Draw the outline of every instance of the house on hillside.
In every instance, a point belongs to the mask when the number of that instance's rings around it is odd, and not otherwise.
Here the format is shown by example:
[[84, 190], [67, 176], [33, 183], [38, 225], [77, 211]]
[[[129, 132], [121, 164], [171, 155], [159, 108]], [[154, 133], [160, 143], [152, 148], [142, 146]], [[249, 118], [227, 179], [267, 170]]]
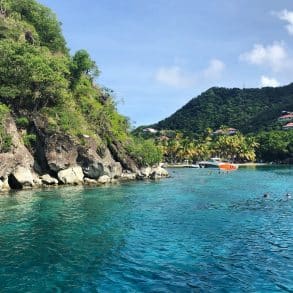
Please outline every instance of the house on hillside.
[[232, 135], [236, 134], [236, 133], [238, 130], [234, 128], [228, 128], [226, 129], [219, 129], [213, 132], [213, 135]]
[[284, 112], [285, 111], [281, 112], [285, 114], [283, 114], [278, 118], [278, 122], [283, 123], [289, 122], [293, 121], [293, 112], [289, 112], [284, 113]]
[[150, 133], [155, 134], [159, 131], [153, 128], [144, 128], [143, 131], [146, 132]]
[[282, 129], [286, 130], [290, 130], [293, 129], [293, 122], [290, 122], [282, 126]]

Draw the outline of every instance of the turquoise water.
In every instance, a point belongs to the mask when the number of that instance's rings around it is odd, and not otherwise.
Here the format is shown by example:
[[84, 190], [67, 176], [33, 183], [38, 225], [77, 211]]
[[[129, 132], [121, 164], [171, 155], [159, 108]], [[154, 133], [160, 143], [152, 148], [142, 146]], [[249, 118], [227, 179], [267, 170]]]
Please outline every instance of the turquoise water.
[[[283, 194], [289, 192], [293, 193], [293, 168], [267, 168], [241, 169], [228, 175], [205, 169], [182, 169], [170, 170], [172, 178], [156, 182], [136, 182], [101, 188], [89, 188], [75, 187], [36, 191], [24, 191], [0, 197], [0, 292], [293, 292], [293, 198], [287, 201]], [[264, 192], [270, 192], [270, 198], [266, 200], [261, 197]]]

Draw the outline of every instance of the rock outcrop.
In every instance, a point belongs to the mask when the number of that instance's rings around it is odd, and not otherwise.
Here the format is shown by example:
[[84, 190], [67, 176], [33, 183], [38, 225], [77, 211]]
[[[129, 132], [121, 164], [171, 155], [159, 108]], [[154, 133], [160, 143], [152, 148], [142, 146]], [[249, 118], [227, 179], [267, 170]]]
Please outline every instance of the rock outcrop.
[[58, 180], [57, 179], [52, 177], [48, 174], [45, 174], [41, 176], [40, 179], [43, 184], [48, 185], [56, 185], [58, 184]]
[[158, 179], [162, 178], [167, 177], [169, 176], [168, 171], [160, 166], [157, 167], [153, 168], [152, 169], [150, 175], [149, 175], [151, 179]]
[[122, 171], [122, 167], [120, 163], [115, 161], [112, 156], [108, 148], [103, 148], [102, 154], [98, 154], [97, 151], [98, 147], [98, 143], [93, 139], [89, 137], [83, 138], [86, 140], [85, 145], [78, 148], [78, 154], [77, 163], [81, 166], [86, 177], [93, 179], [97, 179], [105, 174], [111, 178], [120, 178]]
[[33, 187], [34, 185], [34, 178], [30, 169], [27, 168], [22, 166], [17, 166], [17, 168], [9, 175], [8, 179], [9, 181], [8, 182], [16, 187], [22, 188], [29, 187]]
[[4, 125], [6, 132], [10, 135], [11, 139], [11, 151], [4, 153], [0, 153], [0, 178], [2, 182], [2, 189], [8, 189], [8, 185], [12, 188], [18, 189], [24, 187], [33, 186], [33, 180], [34, 158], [28, 150], [24, 145], [20, 136], [13, 118], [9, 116], [5, 121]]
[[83, 182], [84, 175], [81, 167], [79, 166], [75, 166], [58, 172], [58, 177], [60, 181], [64, 184], [72, 184], [76, 185], [78, 184], [82, 184]]
[[59, 172], [60, 170], [64, 170], [76, 164], [76, 162], [78, 155], [76, 144], [74, 142], [68, 135], [58, 134], [53, 134], [46, 139], [45, 148], [45, 154], [48, 165], [51, 171], [55, 172]]
[[139, 168], [131, 157], [128, 156], [123, 146], [118, 142], [114, 140], [107, 146], [100, 142], [86, 135], [82, 138], [82, 143], [73, 139], [68, 135], [59, 133], [48, 133], [46, 124], [40, 116], [33, 117], [33, 130], [36, 136], [37, 140], [33, 149], [28, 149], [24, 144], [21, 136], [21, 132], [17, 128], [13, 118], [9, 115], [5, 121], [5, 129], [7, 134], [11, 136], [12, 143], [10, 151], [4, 153], [0, 153], [0, 191], [12, 189], [19, 189], [62, 184], [86, 184], [95, 185], [111, 183], [120, 180], [151, 179], [156, 179], [168, 176], [168, 172], [164, 169], [160, 167], [150, 168], [152, 167]]
[[101, 176], [98, 180], [98, 183], [104, 184], [109, 183], [111, 182], [111, 178], [107, 175], [105, 175]]

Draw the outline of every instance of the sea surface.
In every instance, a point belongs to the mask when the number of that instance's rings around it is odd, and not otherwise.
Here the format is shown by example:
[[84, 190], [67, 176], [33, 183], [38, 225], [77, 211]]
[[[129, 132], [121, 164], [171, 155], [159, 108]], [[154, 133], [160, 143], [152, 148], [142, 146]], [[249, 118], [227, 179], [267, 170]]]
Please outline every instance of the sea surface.
[[[0, 292], [293, 292], [293, 168], [285, 167], [262, 167], [260, 168], [243, 168], [228, 174], [209, 169], [169, 169], [172, 178], [159, 181], [133, 182], [98, 188], [70, 187], [37, 191], [22, 191], [0, 196]], [[292, 199], [287, 200], [285, 196], [289, 191], [292, 195]], [[265, 192], [269, 193], [268, 200], [262, 197]]]

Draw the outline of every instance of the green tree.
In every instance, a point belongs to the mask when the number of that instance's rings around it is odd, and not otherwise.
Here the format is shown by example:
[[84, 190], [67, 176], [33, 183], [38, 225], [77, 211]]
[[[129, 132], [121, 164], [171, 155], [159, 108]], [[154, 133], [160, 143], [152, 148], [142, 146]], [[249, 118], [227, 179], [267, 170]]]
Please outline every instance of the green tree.
[[33, 25], [36, 30], [39, 37], [41, 46], [45, 46], [49, 48], [52, 52], [60, 52], [68, 54], [65, 40], [61, 32], [61, 28], [60, 24], [57, 19], [56, 15], [48, 8], [40, 4], [34, 0], [1, 0], [5, 9], [7, 16], [17, 13], [20, 15], [23, 20]]
[[8, 40], [4, 40], [0, 42], [0, 100], [9, 103], [13, 103], [18, 106], [23, 106], [35, 110], [47, 105], [56, 104], [58, 100], [66, 97], [68, 86], [68, 82], [67, 77], [69, 76], [68, 59], [63, 55], [54, 55], [46, 48], [36, 47], [26, 43], [21, 43]]
[[141, 138], [133, 138], [128, 144], [128, 150], [130, 154], [141, 167], [144, 166], [152, 166], [162, 161], [162, 153], [161, 149], [157, 146], [155, 145], [154, 141], [150, 139], [146, 140], [145, 140]]
[[240, 133], [236, 133], [238, 134], [232, 136], [226, 135], [222, 135], [218, 136], [213, 146], [214, 154], [226, 159], [233, 160], [238, 162], [247, 161], [254, 161], [256, 157], [255, 154], [255, 149], [258, 145], [253, 138], [247, 138]]
[[5, 126], [5, 119], [6, 119], [9, 112], [9, 108], [6, 105], [0, 104], [0, 153], [9, 151], [12, 145], [12, 140], [11, 136], [6, 133]]
[[256, 137], [256, 139], [259, 144], [259, 148], [257, 151], [257, 155], [258, 159], [266, 161], [279, 161], [284, 160], [288, 158], [292, 158], [293, 154], [292, 150], [293, 142], [293, 130], [287, 131], [280, 131], [260, 132]]
[[75, 54], [72, 59], [71, 65], [71, 69], [72, 79], [73, 80], [72, 85], [74, 86], [81, 77], [83, 75], [85, 75], [89, 77], [92, 82], [95, 77], [98, 77], [99, 73], [100, 73], [98, 68], [96, 64], [90, 57], [89, 53], [85, 50], [80, 50], [75, 53]]

